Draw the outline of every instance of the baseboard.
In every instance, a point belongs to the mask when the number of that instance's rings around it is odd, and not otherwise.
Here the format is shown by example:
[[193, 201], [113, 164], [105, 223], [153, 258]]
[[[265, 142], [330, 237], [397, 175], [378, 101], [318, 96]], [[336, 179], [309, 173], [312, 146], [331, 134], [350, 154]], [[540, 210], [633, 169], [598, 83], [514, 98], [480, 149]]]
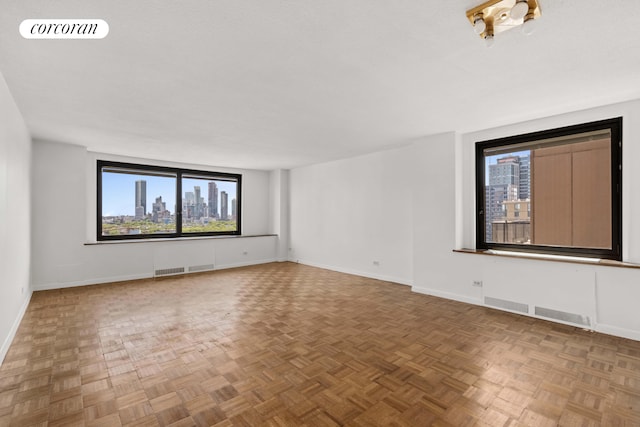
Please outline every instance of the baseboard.
[[153, 278], [153, 273], [146, 274], [128, 275], [105, 278], [96, 278], [79, 281], [58, 283], [51, 283], [32, 285], [34, 291], [39, 291], [59, 289], [83, 286], [102, 284], [144, 279]]
[[[584, 326], [559, 320], [533, 315], [529, 313], [523, 313], [491, 306], [483, 304], [482, 300], [461, 295], [423, 287], [412, 287], [412, 291], [419, 293], [438, 297], [461, 302], [485, 307], [490, 309], [507, 312], [522, 316], [533, 318], [584, 329]], [[592, 329], [596, 332], [637, 341], [640, 341], [640, 332], [605, 324], [596, 324]]]
[[412, 286], [412, 291], [418, 293], [429, 295], [437, 297], [456, 301], [476, 305], [483, 305], [482, 300], [458, 294], [443, 291], [430, 288]]
[[528, 312], [524, 312], [516, 310], [513, 310], [503, 307], [485, 304], [483, 300], [462, 295], [423, 287], [413, 287], [412, 291], [419, 293], [433, 296], [456, 301], [484, 307], [490, 309], [538, 319], [581, 328], [585, 327], [580, 325], [555, 319], [535, 315]]
[[597, 324], [594, 331], [606, 334], [625, 338], [637, 341], [640, 341], [640, 332], [635, 330], [631, 330], [610, 325], [602, 324]]
[[213, 271], [233, 268], [244, 267], [255, 265], [265, 264], [274, 262], [278, 262], [276, 258], [268, 258], [270, 259], [257, 260], [227, 264], [221, 265], [216, 265]]
[[31, 299], [32, 291], [29, 291], [28, 295], [20, 309], [19, 313], [12, 326], [8, 335], [0, 348], [0, 366], [1, 366], [6, 356], [16, 334], [20, 324], [25, 314]]
[[347, 268], [332, 266], [299, 259], [295, 260], [289, 260], [292, 262], [296, 262], [305, 265], [309, 266], [338, 272], [348, 274], [364, 277], [370, 278], [383, 281], [391, 282], [408, 286], [412, 286], [409, 280], [393, 276], [381, 275]]
[[[42, 291], [75, 287], [92, 285], [113, 283], [127, 281], [147, 279], [154, 277], [153, 272], [146, 274], [141, 274], [117, 276], [105, 278], [94, 278], [80, 281], [57, 283], [51, 283], [32, 285], [33, 291]], [[276, 262], [276, 258], [269, 258], [271, 259], [258, 260], [222, 265], [216, 265], [213, 271], [224, 269], [241, 267]], [[192, 273], [183, 273], [187, 275]]]

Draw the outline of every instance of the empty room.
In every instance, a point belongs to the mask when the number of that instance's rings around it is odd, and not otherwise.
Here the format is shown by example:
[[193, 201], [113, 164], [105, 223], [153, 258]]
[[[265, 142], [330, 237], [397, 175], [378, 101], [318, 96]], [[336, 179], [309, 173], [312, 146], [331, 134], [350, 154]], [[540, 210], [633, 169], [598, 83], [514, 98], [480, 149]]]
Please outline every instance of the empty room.
[[101, 0], [0, 0], [0, 427], [53, 426], [640, 426], [640, 26], [638, 1], [488, 0], [437, 1], [325, 0], [142, 0], [129, 2]]

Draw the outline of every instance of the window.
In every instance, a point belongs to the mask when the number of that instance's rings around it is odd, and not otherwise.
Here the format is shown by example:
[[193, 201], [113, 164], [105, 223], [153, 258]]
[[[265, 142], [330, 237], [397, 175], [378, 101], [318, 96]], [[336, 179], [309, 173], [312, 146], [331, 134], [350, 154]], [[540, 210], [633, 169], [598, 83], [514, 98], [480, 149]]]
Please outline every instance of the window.
[[97, 166], [97, 240], [111, 240], [219, 235], [240, 235], [241, 175], [133, 164], [98, 160]]
[[[622, 118], [606, 120], [476, 143], [476, 245], [478, 249], [496, 249], [591, 257], [621, 260], [621, 191], [622, 179], [621, 152]], [[521, 203], [526, 203], [527, 211], [520, 210]]]

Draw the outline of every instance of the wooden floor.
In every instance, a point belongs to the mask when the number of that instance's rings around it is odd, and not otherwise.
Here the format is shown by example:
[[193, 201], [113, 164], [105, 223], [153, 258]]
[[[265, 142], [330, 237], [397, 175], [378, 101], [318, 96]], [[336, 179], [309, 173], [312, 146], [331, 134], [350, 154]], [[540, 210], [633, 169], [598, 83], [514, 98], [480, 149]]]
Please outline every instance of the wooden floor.
[[289, 263], [279, 263], [188, 276], [40, 292], [36, 292], [0, 371], [0, 426], [158, 426], [377, 426], [640, 426], [640, 343], [474, 306], [412, 293], [408, 287]]

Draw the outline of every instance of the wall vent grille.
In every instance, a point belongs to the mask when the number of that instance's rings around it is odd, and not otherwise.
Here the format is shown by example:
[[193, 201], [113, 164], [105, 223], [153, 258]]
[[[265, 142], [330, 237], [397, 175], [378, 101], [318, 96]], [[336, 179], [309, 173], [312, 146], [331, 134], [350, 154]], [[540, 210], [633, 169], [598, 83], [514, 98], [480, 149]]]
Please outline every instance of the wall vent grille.
[[550, 309], [536, 306], [535, 309], [535, 315], [543, 317], [558, 320], [584, 326], [590, 327], [591, 325], [590, 318], [587, 316]]
[[484, 299], [485, 305], [491, 306], [495, 307], [528, 314], [529, 306], [526, 304], [511, 301], [490, 297], [485, 297]]
[[188, 271], [191, 272], [205, 271], [214, 270], [214, 264], [207, 264], [203, 265], [191, 266], [188, 267]]
[[182, 274], [186, 271], [184, 267], [175, 267], [177, 268], [173, 268], [159, 269], [155, 270], [155, 277], [173, 275], [178, 274]]

